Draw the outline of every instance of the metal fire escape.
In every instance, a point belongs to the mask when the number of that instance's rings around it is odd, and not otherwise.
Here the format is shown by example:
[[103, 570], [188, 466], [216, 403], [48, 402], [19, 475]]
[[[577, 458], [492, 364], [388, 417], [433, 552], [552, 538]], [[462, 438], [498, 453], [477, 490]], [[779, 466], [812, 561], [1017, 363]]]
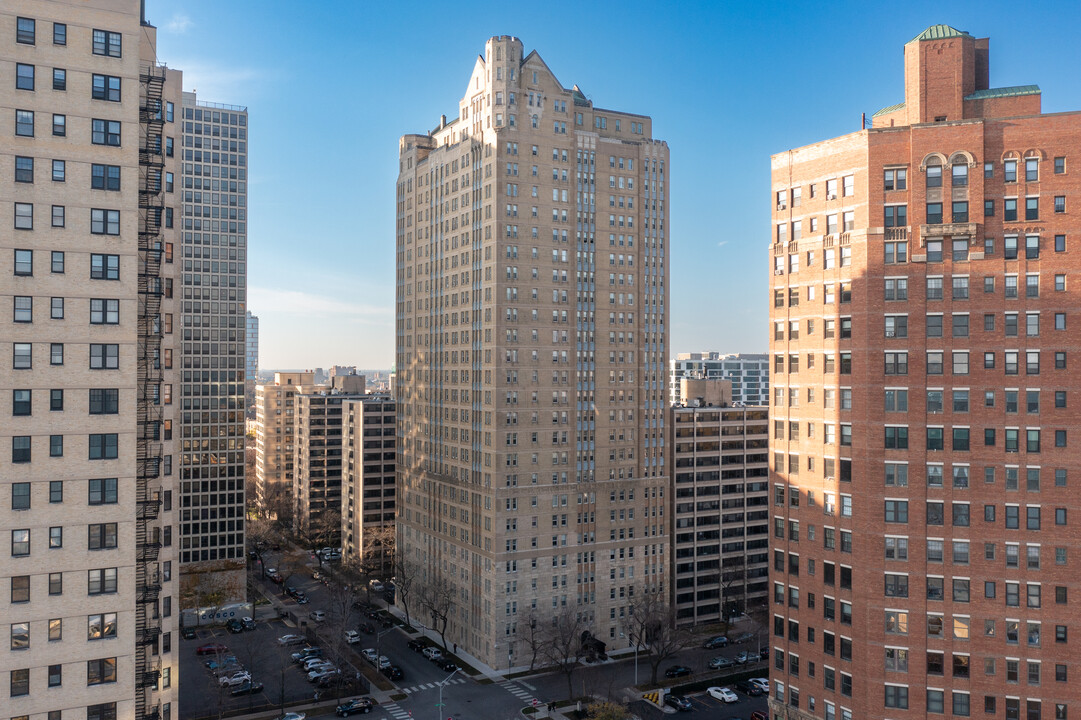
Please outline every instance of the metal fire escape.
[[160, 676], [160, 661], [151, 650], [159, 641], [161, 622], [158, 604], [161, 582], [157, 569], [158, 552], [161, 546], [160, 527], [155, 524], [159, 514], [161, 499], [156, 481], [160, 474], [163, 452], [161, 437], [163, 421], [161, 394], [163, 380], [161, 304], [163, 281], [161, 275], [163, 244], [161, 228], [164, 210], [163, 187], [164, 162], [162, 144], [164, 118], [162, 98], [166, 74], [165, 65], [145, 64], [140, 71], [141, 94], [140, 113], [141, 142], [139, 150], [139, 193], [138, 282], [139, 304], [138, 330], [137, 457], [136, 491], [137, 505], [136, 528], [136, 720], [158, 720], [161, 709], [150, 695], [157, 688]]

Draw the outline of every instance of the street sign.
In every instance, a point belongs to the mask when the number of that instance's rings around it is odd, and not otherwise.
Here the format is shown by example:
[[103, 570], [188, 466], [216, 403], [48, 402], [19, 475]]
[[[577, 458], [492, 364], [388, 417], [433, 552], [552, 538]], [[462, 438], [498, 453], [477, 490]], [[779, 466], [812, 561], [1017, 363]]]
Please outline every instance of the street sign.
[[535, 698], [533, 698], [532, 701], [532, 706], [535, 707], [538, 705], [538, 700]]

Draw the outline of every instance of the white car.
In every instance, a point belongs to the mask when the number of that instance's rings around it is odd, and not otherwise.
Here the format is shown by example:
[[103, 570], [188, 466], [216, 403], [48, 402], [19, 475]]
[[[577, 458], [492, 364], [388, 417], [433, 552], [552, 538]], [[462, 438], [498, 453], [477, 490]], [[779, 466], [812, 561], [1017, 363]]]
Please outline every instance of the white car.
[[219, 678], [219, 685], [226, 687], [232, 687], [251, 681], [251, 674], [245, 670], [231, 675], [224, 675]]
[[348, 644], [354, 644], [360, 642], [361, 638], [358, 632], [354, 630], [346, 630], [344, 633], [344, 638]]
[[442, 659], [443, 657], [442, 651], [438, 648], [434, 647], [428, 647], [423, 649], [422, 653], [428, 660], [434, 661]]
[[309, 617], [316, 622], [321, 622], [325, 621], [326, 617], [326, 612], [322, 610], [314, 610], [309, 613]]
[[727, 687], [710, 687], [707, 691], [710, 696], [725, 703], [734, 703], [740, 701], [737, 695]]
[[381, 655], [378, 660], [377, 666], [381, 670], [385, 670], [391, 666], [391, 662], [387, 656]]
[[306, 714], [304, 713], [289, 712], [276, 719], [279, 720], [306, 720]]
[[769, 683], [768, 678], [753, 678], [748, 681], [759, 686], [763, 691], [768, 693], [769, 689]]
[[288, 634], [277, 638], [277, 644], [284, 646], [304, 643], [304, 636], [293, 634]]
[[377, 660], [378, 654], [374, 648], [366, 648], [362, 650], [362, 654], [366, 660], [373, 663]]
[[321, 667], [328, 667], [333, 666], [333, 662], [320, 657], [315, 658], [310, 658], [301, 663], [301, 667], [305, 672], [309, 672], [314, 669]]

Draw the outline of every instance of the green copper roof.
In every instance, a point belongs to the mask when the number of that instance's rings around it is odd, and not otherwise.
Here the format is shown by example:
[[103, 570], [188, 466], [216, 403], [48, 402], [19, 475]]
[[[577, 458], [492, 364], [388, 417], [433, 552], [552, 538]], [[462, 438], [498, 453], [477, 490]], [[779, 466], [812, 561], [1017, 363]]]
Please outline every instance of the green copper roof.
[[936, 40], [955, 37], [966, 37], [971, 36], [967, 32], [958, 30], [950, 26], [942, 24], [937, 24], [929, 27], [914, 38], [910, 42], [929, 40]]
[[873, 117], [877, 117], [883, 115], [888, 114], [901, 109], [905, 107], [905, 103], [903, 102], [897, 104], [886, 107], [879, 110], [873, 114]]
[[965, 100], [981, 100], [986, 99], [1012, 97], [1037, 94], [1041, 94], [1040, 88], [1036, 85], [1026, 85], [1022, 86], [1017, 86], [980, 90], [964, 97]]

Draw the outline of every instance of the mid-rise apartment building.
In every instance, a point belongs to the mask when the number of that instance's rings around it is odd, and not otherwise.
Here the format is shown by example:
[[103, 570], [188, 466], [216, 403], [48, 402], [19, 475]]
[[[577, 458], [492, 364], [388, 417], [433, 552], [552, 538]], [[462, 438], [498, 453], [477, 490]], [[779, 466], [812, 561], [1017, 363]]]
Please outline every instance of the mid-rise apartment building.
[[650, 117], [596, 107], [577, 87], [565, 88], [535, 51], [526, 54], [517, 37], [492, 37], [476, 61], [452, 122], [443, 118], [431, 132], [402, 136], [397, 194], [396, 394], [398, 422], [398, 552], [418, 568], [423, 583], [455, 593], [455, 608], [448, 618], [446, 638], [495, 668], [528, 663], [528, 650], [520, 635], [532, 616], [571, 615], [603, 643], [623, 632], [630, 605], [648, 593], [668, 594], [668, 464], [666, 451], [668, 319], [668, 147], [653, 137]]
[[275, 373], [273, 383], [260, 384], [256, 386], [255, 421], [256, 445], [255, 480], [256, 506], [262, 512], [279, 519], [285, 516], [292, 517], [292, 486], [295, 466], [294, 447], [295, 438], [296, 394], [307, 391], [312, 385], [313, 373]]
[[[672, 496], [672, 602], [677, 624], [684, 626], [716, 624], [733, 615], [763, 608], [769, 599], [769, 568], [768, 407], [734, 407], [703, 403], [689, 406], [672, 406], [669, 427], [669, 451], [671, 459]], [[700, 383], [721, 384], [725, 380], [707, 380]]]
[[360, 375], [334, 377], [330, 386], [313, 386], [295, 394], [296, 416], [294, 427], [294, 477], [292, 485], [293, 515], [293, 528], [299, 534], [309, 536], [329, 546], [339, 546], [342, 520], [343, 424], [343, 403], [364, 395], [365, 377]]
[[396, 498], [396, 414], [394, 400], [386, 393], [371, 393], [358, 398], [345, 400], [342, 409], [343, 424], [342, 517], [341, 545], [345, 559], [364, 560], [364, 565], [378, 578], [386, 579], [393, 576]]
[[248, 416], [254, 418], [255, 404], [255, 387], [257, 380], [259, 365], [259, 318], [247, 310], [246, 315], [245, 390], [245, 406]]
[[772, 156], [773, 240], [769, 247], [772, 377], [771, 496], [773, 557], [771, 707], [774, 718], [815, 717], [831, 720], [927, 717], [1065, 718], [1078, 701], [1073, 653], [1079, 552], [1075, 485], [1079, 477], [1078, 355], [1078, 163], [1081, 156], [1081, 113], [1043, 114], [1037, 86], [994, 88], [989, 83], [989, 41], [937, 24], [904, 45], [905, 101], [876, 113], [871, 128]]
[[680, 396], [680, 379], [684, 377], [708, 379], [724, 379], [732, 382], [732, 401], [752, 405], [767, 405], [769, 401], [769, 357], [765, 354], [726, 354], [715, 352], [680, 353], [670, 360], [670, 404], [685, 404], [688, 399]]
[[0, 319], [9, 359], [0, 364], [2, 440], [11, 453], [0, 458], [0, 525], [10, 544], [0, 556], [0, 613], [10, 634], [9, 649], [0, 655], [0, 707], [6, 717], [170, 718], [176, 710], [176, 629], [173, 529], [175, 340], [178, 311], [172, 297], [176, 233], [169, 223], [177, 166], [164, 154], [165, 139], [175, 135], [183, 76], [156, 63], [156, 29], [142, 19], [138, 2], [42, 2], [15, 0], [0, 7], [0, 43], [5, 49], [0, 114], [8, 119], [0, 138], [6, 162], [0, 164], [0, 182], [9, 192], [0, 212], [8, 217], [0, 255], [1, 294], [12, 310]]
[[215, 585], [226, 585], [236, 600], [244, 595], [244, 492], [247, 221], [247, 141], [248, 115], [246, 107], [199, 101], [191, 91], [183, 94], [181, 137], [166, 139], [165, 156], [177, 155], [182, 163], [183, 204], [177, 222], [182, 224], [182, 273], [178, 279], [183, 303], [183, 377], [179, 395], [182, 411], [179, 427], [182, 439], [180, 542], [185, 588], [194, 591], [211, 572]]

